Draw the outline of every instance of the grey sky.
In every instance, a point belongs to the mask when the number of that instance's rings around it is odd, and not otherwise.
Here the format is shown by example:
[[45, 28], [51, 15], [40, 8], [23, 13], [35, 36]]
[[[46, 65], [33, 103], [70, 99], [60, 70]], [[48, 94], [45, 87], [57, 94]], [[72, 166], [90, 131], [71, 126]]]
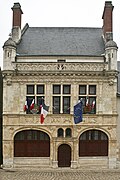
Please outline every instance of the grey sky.
[[[19, 2], [23, 11], [22, 20], [22, 27], [24, 27], [25, 23], [28, 23], [30, 27], [102, 27], [103, 21], [102, 22], [102, 17], [105, 1], [106, 0], [20, 0], [14, 1], [16, 0], [1, 0], [0, 3], [1, 12], [0, 15], [0, 29], [1, 27], [0, 36], [0, 65], [2, 69], [3, 63], [2, 64], [3, 58], [3, 51], [2, 47], [4, 43], [8, 38], [11, 31], [12, 25], [12, 12], [11, 8], [15, 2]], [[120, 1], [118, 0], [112, 0], [112, 3], [114, 7], [113, 14], [113, 37], [118, 46], [119, 49], [120, 45]], [[120, 62], [120, 51], [118, 48], [118, 59]]]

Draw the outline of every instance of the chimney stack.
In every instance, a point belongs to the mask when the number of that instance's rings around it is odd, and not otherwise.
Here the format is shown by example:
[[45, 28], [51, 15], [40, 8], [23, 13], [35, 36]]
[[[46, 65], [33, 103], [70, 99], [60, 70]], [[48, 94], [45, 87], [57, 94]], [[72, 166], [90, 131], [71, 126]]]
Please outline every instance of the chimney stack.
[[16, 42], [17, 44], [18, 42], [21, 38], [21, 21], [22, 15], [23, 13], [21, 9], [21, 5], [18, 3], [14, 3], [14, 5], [11, 9], [13, 10], [13, 18], [12, 33], [12, 40]]
[[14, 3], [14, 5], [11, 9], [13, 10], [13, 23], [12, 27], [14, 28], [15, 27], [20, 27], [21, 30], [21, 20], [23, 12], [22, 13], [21, 7], [19, 3]]
[[113, 21], [112, 13], [114, 6], [113, 6], [111, 1], [106, 1], [105, 4], [102, 18], [103, 20], [103, 34], [106, 41], [112, 40], [113, 38], [113, 25], [112, 22], [113, 24], [112, 19]]

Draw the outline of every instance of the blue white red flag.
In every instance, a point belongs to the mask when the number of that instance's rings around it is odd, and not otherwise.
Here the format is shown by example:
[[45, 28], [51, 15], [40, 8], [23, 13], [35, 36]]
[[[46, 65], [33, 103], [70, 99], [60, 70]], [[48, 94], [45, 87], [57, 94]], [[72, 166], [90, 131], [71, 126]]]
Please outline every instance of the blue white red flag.
[[79, 101], [74, 107], [74, 123], [77, 124], [81, 122], [82, 122], [82, 101]]
[[44, 102], [44, 98], [41, 98], [40, 103], [40, 112], [41, 110], [40, 117], [40, 123], [43, 124], [44, 122], [44, 120], [48, 113], [49, 107], [50, 106], [46, 106]]
[[31, 105], [30, 104], [30, 109], [31, 111], [34, 107], [34, 100], [33, 98]]
[[25, 112], [28, 108], [28, 104], [26, 99], [24, 106], [24, 110]]

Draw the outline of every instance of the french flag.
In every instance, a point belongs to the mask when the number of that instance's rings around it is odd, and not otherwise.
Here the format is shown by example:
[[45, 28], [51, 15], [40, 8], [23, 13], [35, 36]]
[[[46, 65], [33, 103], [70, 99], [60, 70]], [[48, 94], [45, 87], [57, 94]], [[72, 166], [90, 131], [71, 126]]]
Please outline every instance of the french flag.
[[24, 106], [24, 110], [25, 112], [28, 108], [27, 100], [26, 99]]
[[40, 104], [40, 111], [41, 109], [40, 118], [40, 123], [43, 124], [44, 122], [44, 120], [48, 113], [49, 107], [50, 106], [46, 106], [44, 103], [44, 99], [42, 97]]
[[30, 109], [31, 111], [34, 107], [34, 100], [33, 98], [31, 105], [30, 104]]

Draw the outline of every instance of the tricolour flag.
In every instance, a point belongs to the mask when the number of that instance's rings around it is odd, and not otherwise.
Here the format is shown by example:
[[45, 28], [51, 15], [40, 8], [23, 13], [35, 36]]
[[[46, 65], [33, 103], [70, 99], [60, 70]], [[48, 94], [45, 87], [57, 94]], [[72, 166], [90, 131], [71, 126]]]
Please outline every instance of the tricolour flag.
[[82, 101], [79, 101], [74, 107], [74, 123], [77, 124], [80, 122], [82, 122]]
[[24, 110], [25, 112], [28, 108], [27, 100], [26, 99], [24, 106]]
[[31, 111], [34, 107], [34, 100], [33, 98], [31, 105], [30, 104], [30, 109]]
[[43, 124], [44, 120], [48, 113], [49, 107], [50, 106], [46, 106], [44, 102], [44, 98], [41, 98], [40, 101], [40, 112], [41, 110], [40, 117], [40, 123]]
[[44, 120], [48, 113], [49, 107], [50, 106], [46, 106], [44, 103], [41, 108], [40, 121], [42, 125], [44, 121]]

